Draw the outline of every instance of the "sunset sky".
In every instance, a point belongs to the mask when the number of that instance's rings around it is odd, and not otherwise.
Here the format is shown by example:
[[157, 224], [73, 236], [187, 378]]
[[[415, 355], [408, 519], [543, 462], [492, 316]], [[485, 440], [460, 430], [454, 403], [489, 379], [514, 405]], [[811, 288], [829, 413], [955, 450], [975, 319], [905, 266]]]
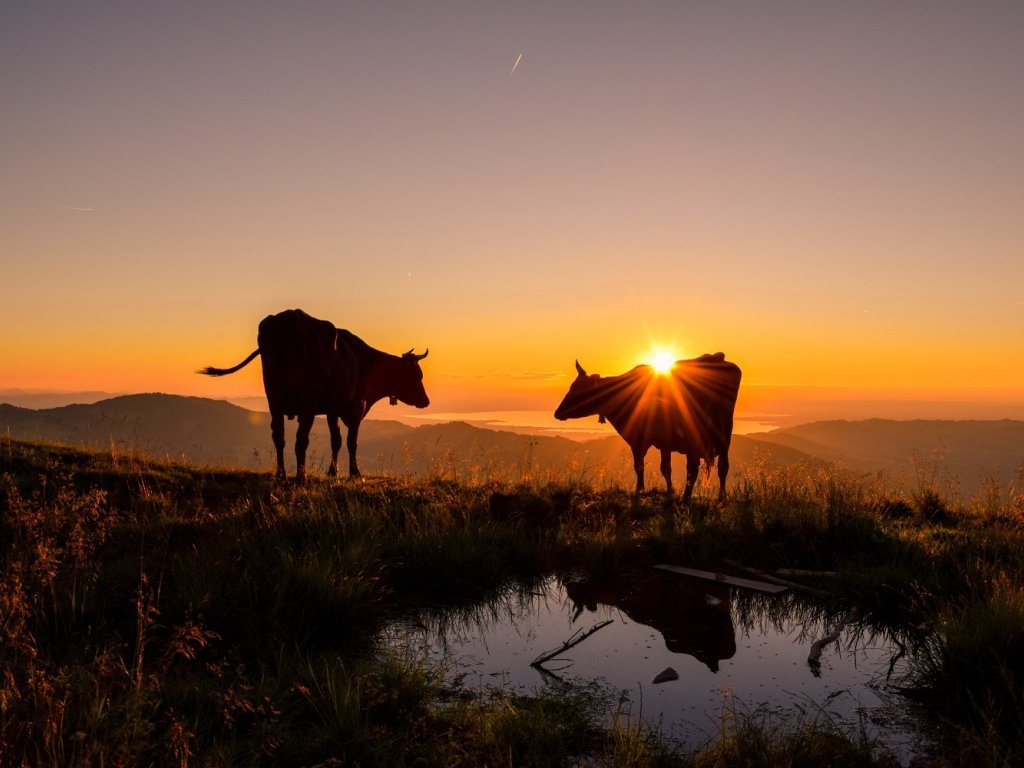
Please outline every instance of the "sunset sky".
[[435, 410], [443, 411], [554, 407], [574, 372], [574, 359], [600, 374], [622, 373], [660, 344], [683, 356], [722, 350], [742, 367], [749, 387], [829, 387], [863, 395], [1007, 402], [1006, 417], [1024, 415], [1024, 2], [959, 2], [483, 2], [42, 2], [0, 5], [0, 275], [0, 389], [159, 391], [216, 397], [262, 393], [258, 364], [220, 381], [194, 375], [201, 365], [233, 365], [255, 348], [256, 323], [266, 315], [294, 306], [353, 331], [386, 352], [431, 348], [423, 367]]

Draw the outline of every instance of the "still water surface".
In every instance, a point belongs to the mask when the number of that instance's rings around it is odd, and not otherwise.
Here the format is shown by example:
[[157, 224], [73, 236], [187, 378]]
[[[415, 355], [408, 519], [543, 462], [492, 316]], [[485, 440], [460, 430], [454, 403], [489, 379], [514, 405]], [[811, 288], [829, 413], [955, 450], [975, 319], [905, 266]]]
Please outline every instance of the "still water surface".
[[[619, 695], [621, 709], [659, 729], [667, 737], [693, 749], [720, 733], [723, 713], [731, 708], [750, 713], [772, 707], [783, 720], [827, 718], [845, 728], [861, 728], [892, 750], [905, 765], [922, 747], [926, 738], [896, 688], [908, 672], [903, 646], [889, 634], [857, 623], [844, 628], [838, 640], [823, 647], [819, 669], [807, 663], [812, 643], [830, 634], [847, 616], [788, 593], [774, 596], [656, 571], [601, 584], [551, 577], [533, 590], [513, 589], [498, 600], [472, 610], [396, 624], [385, 632], [386, 643], [444, 663], [450, 679], [478, 691], [495, 687], [530, 692], [556, 679], [582, 688], [597, 681]], [[606, 620], [604, 626], [538, 669], [531, 662]], [[652, 679], [669, 666], [680, 675], [676, 680], [655, 684]]]

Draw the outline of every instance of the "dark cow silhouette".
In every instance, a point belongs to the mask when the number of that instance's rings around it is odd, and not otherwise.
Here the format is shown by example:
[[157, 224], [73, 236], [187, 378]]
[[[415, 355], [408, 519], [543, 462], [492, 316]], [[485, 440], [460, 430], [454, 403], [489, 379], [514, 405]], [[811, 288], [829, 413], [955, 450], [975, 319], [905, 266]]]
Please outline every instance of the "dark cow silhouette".
[[650, 366], [641, 365], [622, 375], [611, 377], [588, 375], [580, 364], [576, 363], [578, 375], [554, 415], [560, 420], [598, 415], [603, 423], [606, 419], [631, 447], [637, 481], [636, 494], [644, 490], [644, 457], [652, 445], [661, 451], [661, 472], [665, 479], [669, 496], [673, 493], [671, 474], [671, 453], [675, 451], [686, 456], [686, 484], [682, 501], [689, 503], [702, 458], [709, 472], [717, 458], [720, 484], [719, 501], [724, 499], [729, 464], [728, 451], [731, 440], [735, 405], [742, 372], [735, 364], [726, 361], [723, 352], [687, 360], [677, 361], [668, 374], [658, 375]]
[[328, 475], [337, 475], [337, 458], [342, 442], [339, 417], [348, 429], [349, 474], [360, 476], [356, 458], [358, 432], [361, 421], [378, 400], [388, 396], [392, 405], [399, 401], [422, 409], [430, 404], [422, 382], [423, 375], [419, 363], [429, 352], [417, 356], [412, 350], [398, 357], [375, 349], [347, 330], [337, 329], [332, 323], [312, 317], [298, 308], [268, 316], [260, 322], [257, 335], [258, 348], [238, 365], [225, 369], [207, 367], [197, 372], [212, 376], [222, 376], [238, 371], [258, 356], [262, 357], [264, 385], [271, 417], [272, 437], [277, 456], [277, 477], [284, 478], [284, 417], [299, 418], [295, 446], [298, 482], [305, 478], [305, 461], [310, 429], [317, 414], [326, 415], [331, 439], [332, 459]]
[[702, 662], [713, 672], [719, 672], [719, 662], [733, 657], [736, 652], [735, 631], [730, 613], [731, 593], [729, 586], [658, 574], [632, 574], [626, 573], [609, 580], [570, 580], [565, 583], [566, 592], [574, 606], [574, 622], [584, 610], [595, 611], [599, 603], [619, 609], [635, 622], [651, 627], [661, 634], [668, 650], [673, 653], [690, 655]]

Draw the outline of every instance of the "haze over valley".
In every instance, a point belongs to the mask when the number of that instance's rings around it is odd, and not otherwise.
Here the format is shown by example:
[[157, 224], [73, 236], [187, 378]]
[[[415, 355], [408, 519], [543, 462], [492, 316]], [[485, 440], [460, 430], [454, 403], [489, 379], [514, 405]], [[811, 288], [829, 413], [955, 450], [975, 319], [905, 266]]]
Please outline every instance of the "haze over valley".
[[[1020, 487], [1024, 465], [1024, 420], [922, 420], [865, 419], [820, 421], [781, 429], [734, 436], [730, 453], [734, 479], [754, 465], [775, 468], [801, 462], [812, 464], [832, 463], [858, 474], [883, 474], [889, 485], [911, 490], [931, 484], [947, 493], [970, 497], [993, 484]], [[10, 438], [38, 439], [129, 455], [137, 451], [155, 458], [269, 471], [274, 467], [268, 414], [214, 399], [158, 394], [119, 396], [92, 403], [37, 409], [0, 404], [0, 434]], [[444, 475], [470, 481], [534, 479], [567, 475], [599, 484], [628, 483], [632, 469], [627, 446], [615, 433], [583, 440], [548, 434], [527, 434], [455, 421], [414, 426], [383, 418], [365, 420], [359, 434], [359, 451], [366, 474]], [[329, 440], [324, 419], [317, 418], [310, 438], [311, 469], [322, 473], [329, 462]], [[294, 421], [287, 424], [286, 463], [293, 466]], [[656, 488], [657, 453], [648, 454], [647, 470]], [[683, 477], [682, 458], [674, 456], [674, 473]], [[379, 407], [381, 417], [392, 413]]]

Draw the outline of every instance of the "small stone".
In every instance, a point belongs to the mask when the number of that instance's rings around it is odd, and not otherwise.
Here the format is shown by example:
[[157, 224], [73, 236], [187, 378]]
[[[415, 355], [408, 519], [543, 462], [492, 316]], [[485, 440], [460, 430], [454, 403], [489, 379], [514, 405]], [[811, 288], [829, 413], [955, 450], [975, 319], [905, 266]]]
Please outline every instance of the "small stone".
[[658, 684], [679, 679], [679, 673], [671, 667], [667, 667], [653, 678], [652, 683]]

